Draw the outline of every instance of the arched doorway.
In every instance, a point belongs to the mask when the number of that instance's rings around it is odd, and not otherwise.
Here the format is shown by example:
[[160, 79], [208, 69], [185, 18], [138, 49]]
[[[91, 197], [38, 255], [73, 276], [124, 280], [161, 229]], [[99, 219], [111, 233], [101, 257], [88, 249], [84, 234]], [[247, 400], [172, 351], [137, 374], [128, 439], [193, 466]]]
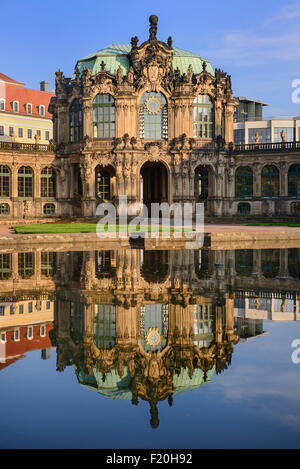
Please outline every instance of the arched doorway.
[[146, 162], [142, 167], [140, 171], [140, 199], [147, 208], [149, 217], [151, 214], [151, 203], [157, 203], [168, 202], [168, 175], [167, 170], [164, 164], [159, 162]]

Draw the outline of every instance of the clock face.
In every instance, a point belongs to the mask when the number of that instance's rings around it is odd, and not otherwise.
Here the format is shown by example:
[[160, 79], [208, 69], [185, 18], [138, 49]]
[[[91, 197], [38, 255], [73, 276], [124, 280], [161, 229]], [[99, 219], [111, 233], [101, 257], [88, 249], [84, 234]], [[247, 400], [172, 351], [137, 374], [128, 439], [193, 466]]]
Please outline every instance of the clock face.
[[161, 100], [158, 98], [154, 96], [152, 96], [145, 101], [145, 109], [149, 112], [147, 113], [157, 115], [160, 111], [163, 106]]
[[147, 344], [153, 347], [158, 346], [162, 341], [162, 337], [158, 329], [159, 328], [150, 328], [147, 333], [145, 339], [146, 337], [146, 340]]

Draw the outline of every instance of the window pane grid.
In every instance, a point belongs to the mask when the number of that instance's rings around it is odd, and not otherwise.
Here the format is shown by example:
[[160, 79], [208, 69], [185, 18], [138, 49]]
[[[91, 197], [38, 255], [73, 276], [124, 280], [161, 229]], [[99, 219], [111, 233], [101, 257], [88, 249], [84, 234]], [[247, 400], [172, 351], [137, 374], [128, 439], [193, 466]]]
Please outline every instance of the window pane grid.
[[29, 167], [21, 167], [18, 172], [18, 196], [24, 198], [32, 198], [33, 196], [33, 173], [31, 168]]
[[199, 95], [194, 101], [194, 136], [200, 138], [213, 138], [214, 124], [214, 113], [213, 104], [210, 97], [207, 95]]
[[115, 137], [115, 107], [114, 100], [112, 96], [108, 94], [98, 94], [95, 98], [93, 104], [93, 118], [94, 138], [111, 138]]
[[0, 197], [10, 197], [10, 192], [11, 178], [10, 171], [8, 167], [3, 165], [0, 165]]
[[47, 167], [42, 170], [41, 175], [41, 197], [44, 198], [55, 198], [56, 194], [56, 174], [54, 169], [49, 167]]

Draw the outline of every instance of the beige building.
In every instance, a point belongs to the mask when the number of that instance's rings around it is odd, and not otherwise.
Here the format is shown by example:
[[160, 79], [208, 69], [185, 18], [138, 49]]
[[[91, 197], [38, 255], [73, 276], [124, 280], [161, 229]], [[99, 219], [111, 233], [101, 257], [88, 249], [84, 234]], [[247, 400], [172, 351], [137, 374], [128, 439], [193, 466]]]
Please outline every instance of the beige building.
[[33, 144], [34, 143], [49, 144], [49, 141], [53, 139], [53, 130], [52, 117], [48, 110], [49, 103], [51, 98], [54, 94], [49, 92], [49, 83], [41, 81], [40, 90], [26, 89], [24, 83], [19, 82], [1, 73], [0, 74], [0, 142], [13, 142]]

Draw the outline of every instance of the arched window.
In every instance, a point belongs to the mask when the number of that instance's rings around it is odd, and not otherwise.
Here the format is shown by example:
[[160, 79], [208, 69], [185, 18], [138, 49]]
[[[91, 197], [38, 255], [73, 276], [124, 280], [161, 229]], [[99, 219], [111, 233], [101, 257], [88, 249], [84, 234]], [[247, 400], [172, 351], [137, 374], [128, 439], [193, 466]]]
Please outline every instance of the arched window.
[[113, 348], [116, 342], [116, 308], [114, 305], [104, 304], [98, 304], [94, 306], [94, 315], [93, 319], [94, 341], [95, 345], [100, 349], [109, 349]]
[[150, 92], [146, 92], [141, 96], [140, 107], [140, 138], [145, 139], [168, 139], [168, 111], [167, 102], [165, 96], [161, 93]]
[[93, 105], [93, 136], [96, 138], [111, 138], [115, 137], [115, 106], [114, 99], [111, 95], [107, 94], [99, 94], [94, 98]]
[[300, 164], [294, 164], [289, 168], [288, 177], [288, 193], [289, 197], [291, 197], [300, 198]]
[[111, 180], [109, 172], [108, 172], [104, 170], [100, 170], [97, 172], [96, 185], [96, 196], [100, 199], [105, 200], [109, 200], [111, 199], [111, 195], [110, 184]]
[[261, 253], [261, 269], [263, 274], [265, 278], [274, 278], [278, 276], [279, 275], [280, 267], [280, 250], [271, 249], [269, 250], [262, 250]]
[[248, 203], [239, 203], [238, 206], [238, 214], [242, 215], [246, 215], [250, 214], [251, 210], [251, 205]]
[[41, 197], [44, 198], [55, 198], [56, 194], [56, 173], [53, 167], [45, 167], [41, 172]]
[[13, 112], [19, 112], [19, 103], [18, 101], [14, 101], [13, 104]]
[[261, 176], [261, 193], [262, 197], [279, 197], [280, 190], [279, 187], [279, 171], [275, 166], [271, 165], [269, 166], [265, 166], [262, 171]]
[[18, 197], [23, 198], [32, 198], [33, 196], [33, 170], [29, 167], [22, 166], [19, 170], [18, 173]]
[[214, 132], [214, 108], [213, 103], [209, 95], [198, 95], [194, 100], [194, 137], [203, 138], [213, 138]]
[[5, 99], [0, 99], [0, 110], [5, 110]]
[[70, 107], [69, 112], [69, 138], [72, 143], [81, 141], [83, 137], [82, 113], [82, 104], [78, 99], [74, 99]]
[[253, 174], [251, 168], [246, 166], [242, 166], [237, 169], [235, 175], [235, 197], [240, 199], [245, 198], [251, 198], [253, 195]]
[[163, 350], [167, 344], [169, 311], [168, 304], [146, 304], [141, 307], [140, 319], [141, 344], [146, 352], [154, 352]]
[[10, 197], [11, 187], [11, 173], [9, 167], [8, 167], [4, 165], [0, 165], [0, 197], [6, 198]]

